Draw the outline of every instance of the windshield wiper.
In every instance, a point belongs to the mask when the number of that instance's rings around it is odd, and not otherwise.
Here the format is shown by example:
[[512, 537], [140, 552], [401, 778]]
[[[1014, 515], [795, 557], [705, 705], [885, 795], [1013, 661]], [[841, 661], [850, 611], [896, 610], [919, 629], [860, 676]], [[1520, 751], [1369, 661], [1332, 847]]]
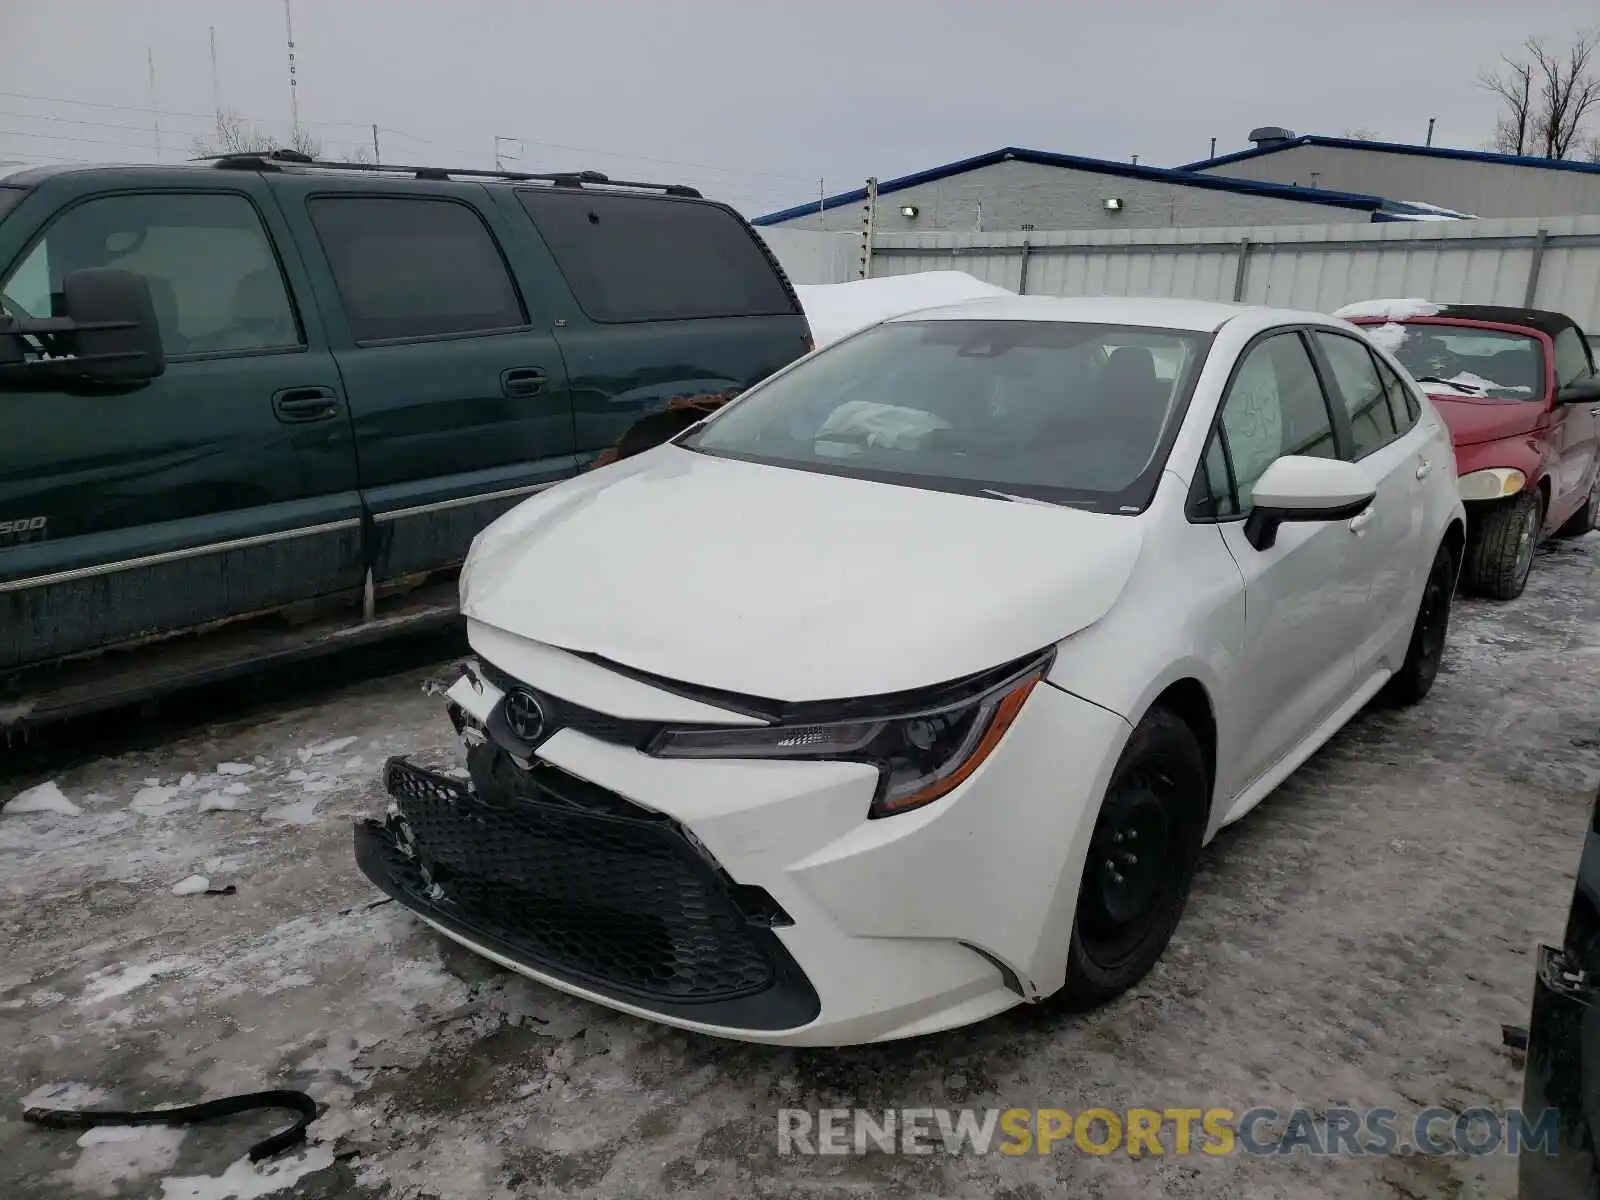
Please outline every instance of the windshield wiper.
[[1483, 389], [1475, 385], [1463, 383], [1458, 381], [1430, 375], [1417, 378], [1418, 382], [1425, 383], [1431, 382], [1445, 385], [1463, 392], [1475, 394], [1481, 393]]

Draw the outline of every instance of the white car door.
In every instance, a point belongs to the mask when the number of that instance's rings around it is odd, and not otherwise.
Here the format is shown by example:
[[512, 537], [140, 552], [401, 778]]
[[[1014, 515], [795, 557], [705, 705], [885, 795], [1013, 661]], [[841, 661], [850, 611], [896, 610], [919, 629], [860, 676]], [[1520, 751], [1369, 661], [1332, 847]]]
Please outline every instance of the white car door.
[[1224, 396], [1206, 467], [1220, 534], [1243, 575], [1245, 591], [1245, 635], [1229, 691], [1237, 714], [1241, 740], [1224, 783], [1227, 795], [1237, 795], [1271, 768], [1339, 707], [1353, 691], [1354, 669], [1351, 650], [1359, 636], [1369, 587], [1348, 521], [1284, 523], [1271, 546], [1258, 551], [1244, 535], [1253, 486], [1272, 462], [1283, 455], [1338, 456], [1330, 412], [1309, 352], [1298, 330], [1269, 332], [1246, 349]]
[[1425, 452], [1426, 438], [1415, 430], [1402, 385], [1389, 374], [1393, 387], [1385, 386], [1379, 362], [1360, 338], [1328, 330], [1316, 330], [1311, 338], [1321, 354], [1337, 417], [1343, 415], [1348, 457], [1363, 469], [1377, 492], [1370, 508], [1348, 523], [1353, 532], [1359, 575], [1369, 581], [1367, 613], [1351, 649], [1357, 686], [1379, 669], [1397, 670], [1409, 640], [1423, 583], [1432, 561], [1431, 548], [1424, 549], [1425, 483], [1434, 466]]

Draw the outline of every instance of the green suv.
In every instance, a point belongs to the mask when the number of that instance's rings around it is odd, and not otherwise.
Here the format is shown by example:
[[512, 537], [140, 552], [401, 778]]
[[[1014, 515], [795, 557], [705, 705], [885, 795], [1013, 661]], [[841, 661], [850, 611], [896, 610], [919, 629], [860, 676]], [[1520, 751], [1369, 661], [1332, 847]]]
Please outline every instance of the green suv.
[[741, 216], [685, 187], [611, 181], [596, 173], [555, 175], [323, 164], [284, 151], [170, 167], [0, 167], [0, 733], [291, 658], [455, 619], [455, 574], [477, 530], [533, 492], [575, 474], [638, 419], [678, 398], [743, 389], [806, 352], [811, 336], [795, 293], [772, 254]]

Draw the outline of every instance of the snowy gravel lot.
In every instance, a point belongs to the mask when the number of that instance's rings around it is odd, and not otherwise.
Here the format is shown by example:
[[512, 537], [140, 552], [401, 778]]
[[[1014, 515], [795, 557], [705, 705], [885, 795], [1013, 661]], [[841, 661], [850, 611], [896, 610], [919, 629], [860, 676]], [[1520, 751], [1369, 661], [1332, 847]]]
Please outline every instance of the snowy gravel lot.
[[[1510, 1158], [1159, 1158], [890, 1156], [779, 1158], [778, 1107], [1060, 1106], [1425, 1108], [1517, 1104], [1521, 1064], [1500, 1046], [1500, 1023], [1525, 1021], [1536, 940], [1559, 936], [1600, 758], [1600, 534], [1543, 552], [1525, 598], [1510, 605], [1459, 603], [1443, 677], [1420, 709], [1365, 714], [1255, 812], [1207, 849], [1189, 912], [1166, 959], [1134, 995], [1086, 1019], [1029, 1010], [948, 1035], [860, 1051], [775, 1051], [693, 1038], [567, 999], [454, 949], [369, 888], [351, 861], [350, 821], [383, 808], [376, 772], [392, 752], [456, 764], [440, 699], [423, 692], [429, 670], [366, 681], [271, 711], [193, 729], [162, 747], [0, 783], [0, 801], [31, 789], [0, 818], [0, 1197], [220, 1200], [275, 1196], [458, 1200], [532, 1196], [840, 1197], [941, 1195], [1038, 1200], [1051, 1196], [1508, 1198], [1515, 1189]], [[263, 1114], [187, 1131], [44, 1132], [19, 1123], [23, 1102], [144, 1107], [277, 1086], [301, 1086], [328, 1105], [308, 1149], [262, 1171], [241, 1160], [246, 1146], [284, 1118]]]

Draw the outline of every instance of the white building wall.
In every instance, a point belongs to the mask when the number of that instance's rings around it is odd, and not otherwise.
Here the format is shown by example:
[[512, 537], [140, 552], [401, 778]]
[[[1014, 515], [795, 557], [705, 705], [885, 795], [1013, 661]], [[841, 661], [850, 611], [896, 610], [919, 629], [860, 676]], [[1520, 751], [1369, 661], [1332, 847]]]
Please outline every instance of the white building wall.
[[[1342, 210], [1319, 204], [1246, 195], [1178, 184], [1095, 173], [1012, 160], [881, 195], [877, 206], [876, 229], [885, 234], [937, 231], [971, 232], [1004, 230], [1121, 229], [1258, 224], [1324, 223], [1344, 211], [1353, 220], [1366, 218], [1356, 210]], [[856, 203], [804, 214], [773, 228], [858, 232], [862, 226], [864, 204]], [[1109, 213], [1104, 202], [1112, 197], [1122, 200], [1122, 210]], [[919, 209], [916, 218], [905, 218], [900, 209], [908, 204]]]
[[1304, 145], [1206, 169], [1205, 174], [1381, 196], [1395, 201], [1419, 201], [1485, 217], [1600, 215], [1600, 168], [1587, 172], [1508, 165], [1370, 150]]

